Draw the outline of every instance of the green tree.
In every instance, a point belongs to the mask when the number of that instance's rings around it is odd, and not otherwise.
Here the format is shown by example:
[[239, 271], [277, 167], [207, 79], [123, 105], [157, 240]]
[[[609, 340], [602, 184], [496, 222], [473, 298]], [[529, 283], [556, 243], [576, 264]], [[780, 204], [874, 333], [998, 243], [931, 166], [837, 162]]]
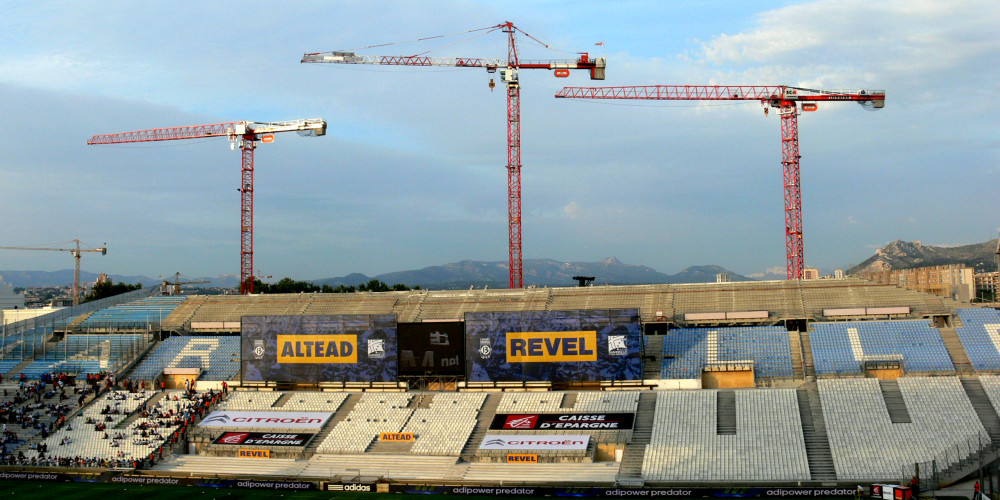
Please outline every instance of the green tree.
[[108, 282], [94, 283], [91, 291], [84, 296], [83, 303], [89, 302], [116, 295], [140, 289], [142, 288], [142, 283], [130, 284], [126, 284], [122, 282], [115, 284]]

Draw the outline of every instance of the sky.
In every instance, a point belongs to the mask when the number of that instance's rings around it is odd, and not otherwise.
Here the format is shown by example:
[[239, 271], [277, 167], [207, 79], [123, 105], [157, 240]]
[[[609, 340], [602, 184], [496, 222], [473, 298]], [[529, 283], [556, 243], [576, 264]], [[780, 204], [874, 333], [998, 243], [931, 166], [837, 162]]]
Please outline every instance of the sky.
[[[506, 94], [483, 69], [301, 64], [302, 53], [349, 49], [359, 54], [506, 58], [506, 35], [475, 30], [510, 21], [534, 38], [517, 37], [520, 59], [572, 59], [580, 51], [607, 58], [607, 80], [592, 82], [582, 70], [562, 79], [545, 70], [521, 71], [523, 257], [592, 262], [609, 256], [669, 273], [712, 263], [746, 275], [786, 266], [779, 119], [756, 103], [566, 100], [553, 97], [563, 86], [646, 85], [785, 85], [821, 89], [885, 89], [886, 108], [872, 112], [852, 103], [832, 103], [799, 117], [805, 258], [807, 267], [844, 268], [862, 261], [891, 240], [920, 240], [926, 245], [962, 245], [995, 238], [1000, 230], [997, 189], [1000, 184], [1000, 3], [993, 0], [648, 1], [416, 2], [371, 1], [219, 2], [4, 2], [0, 26], [0, 246], [63, 246], [76, 237], [92, 248], [107, 243], [107, 256], [84, 255], [83, 269], [115, 275], [238, 275], [240, 156], [224, 138], [98, 146], [84, 144], [93, 134], [246, 120], [264, 122], [318, 117], [329, 121], [328, 135], [316, 138], [281, 133], [255, 151], [255, 273], [314, 280], [357, 272], [372, 275], [465, 260], [507, 261]], [[57, 270], [72, 267], [71, 256], [0, 249], [0, 270]]]

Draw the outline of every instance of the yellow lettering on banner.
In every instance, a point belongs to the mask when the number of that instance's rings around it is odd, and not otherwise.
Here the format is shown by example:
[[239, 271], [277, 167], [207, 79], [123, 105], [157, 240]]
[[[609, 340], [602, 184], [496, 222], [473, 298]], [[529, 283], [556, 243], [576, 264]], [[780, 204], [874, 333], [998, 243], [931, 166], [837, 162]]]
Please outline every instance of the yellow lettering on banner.
[[380, 441], [414, 441], [414, 433], [395, 433], [385, 432], [380, 434]]
[[270, 450], [265, 449], [261, 450], [242, 450], [238, 450], [238, 456], [242, 458], [270, 458]]
[[564, 332], [508, 332], [506, 336], [506, 362], [511, 363], [558, 362], [584, 362], [597, 360], [597, 331], [566, 331]]
[[337, 363], [350, 364], [357, 364], [357, 335], [349, 334], [337, 334], [335, 335], [277, 335], [277, 360], [279, 364], [296, 363], [329, 364]]
[[507, 463], [538, 463], [538, 454], [507, 454]]

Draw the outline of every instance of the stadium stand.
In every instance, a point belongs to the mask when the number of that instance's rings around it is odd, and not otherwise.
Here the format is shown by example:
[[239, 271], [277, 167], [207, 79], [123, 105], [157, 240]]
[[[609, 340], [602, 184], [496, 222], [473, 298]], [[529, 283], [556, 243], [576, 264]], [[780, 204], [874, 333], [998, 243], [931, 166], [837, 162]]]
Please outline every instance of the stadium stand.
[[273, 405], [285, 394], [283, 392], [273, 391], [243, 391], [229, 393], [229, 397], [217, 406], [217, 410], [248, 411], [274, 410]]
[[878, 380], [869, 378], [819, 379], [819, 392], [838, 480], [881, 480], [900, 476], [903, 467], [919, 462], [935, 460], [942, 471], [965, 457], [956, 453], [956, 445], [966, 445], [970, 439], [982, 438], [984, 444], [989, 443], [989, 437], [964, 391], [957, 377], [903, 377], [897, 380], [900, 393], [911, 422], [893, 423], [891, 413], [900, 409], [888, 406]]
[[575, 403], [572, 408], [573, 411], [578, 413], [601, 412], [637, 412], [640, 397], [638, 392], [577, 392]]
[[497, 413], [555, 413], [563, 411], [562, 404], [564, 393], [558, 392], [513, 392], [504, 394], [498, 407]]
[[704, 368], [715, 365], [729, 363], [752, 363], [756, 377], [791, 377], [793, 373], [790, 343], [787, 330], [783, 327], [721, 327], [717, 328], [691, 328], [670, 330], [669, 334], [663, 337], [661, 379], [672, 379], [699, 378]]
[[479, 412], [486, 399], [486, 393], [467, 393], [449, 394], [434, 394], [428, 408], [416, 408], [401, 432], [415, 434], [415, 440], [409, 454], [459, 456], [477, 423]]
[[271, 409], [286, 411], [317, 411], [336, 412], [343, 404], [348, 397], [348, 393], [306, 392], [294, 392], [289, 394], [290, 396], [283, 404]]
[[162, 318], [166, 318], [178, 305], [186, 300], [186, 296], [152, 296], [94, 311], [75, 327], [80, 330], [107, 329], [112, 328], [116, 329], [158, 326], [161, 322]]
[[1000, 326], [1000, 311], [989, 308], [977, 308], [975, 309], [957, 309], [956, 312], [962, 325], [955, 330], [970, 361], [976, 370], [1000, 370]]
[[400, 433], [415, 410], [408, 407], [414, 395], [409, 393], [364, 393], [347, 417], [336, 425], [317, 449], [317, 453], [363, 453], [382, 432]]
[[813, 323], [810, 335], [812, 354], [817, 374], [840, 373], [862, 373], [862, 362], [871, 361], [898, 360], [903, 362], [905, 371], [948, 371], [952, 373], [955, 369], [939, 332], [925, 320], [900, 320], [896, 321], [868, 321], [829, 323]]
[[694, 482], [701, 481], [787, 481], [808, 480], [810, 476], [795, 391], [784, 389], [735, 390], [736, 402], [735, 433], [722, 435], [717, 428], [717, 390], [662, 392], [657, 395], [653, 432], [642, 462], [642, 477], [648, 481]]
[[238, 376], [240, 369], [240, 336], [209, 336], [185, 337], [173, 336], [159, 343], [140, 363], [131, 374], [132, 378], [150, 380], [155, 378], [166, 368], [202, 368], [199, 380], [218, 381], [232, 380]]
[[70, 334], [58, 342], [50, 342], [47, 351], [35, 356], [32, 362], [20, 370], [28, 379], [37, 379], [44, 374], [53, 373], [63, 373], [79, 375], [93, 374], [117, 369], [144, 351], [150, 341], [148, 337], [142, 334]]

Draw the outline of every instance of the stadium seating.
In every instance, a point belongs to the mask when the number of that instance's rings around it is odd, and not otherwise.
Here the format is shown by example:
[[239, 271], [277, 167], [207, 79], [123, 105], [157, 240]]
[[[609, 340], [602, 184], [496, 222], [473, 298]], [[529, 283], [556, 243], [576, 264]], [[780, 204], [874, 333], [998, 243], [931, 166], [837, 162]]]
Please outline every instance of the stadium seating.
[[720, 327], [718, 328], [692, 328], [671, 330], [668, 335], [663, 336], [661, 379], [681, 379], [700, 378], [705, 367], [722, 363], [753, 362], [756, 377], [791, 377], [793, 373], [790, 344], [787, 330], [782, 327]]
[[459, 456], [476, 425], [479, 412], [486, 398], [486, 393], [463, 393], [453, 394], [443, 393], [434, 395], [428, 408], [419, 408], [414, 410], [413, 414], [401, 431], [415, 434], [415, 442], [410, 450], [410, 454], [429, 455]]
[[[141, 460], [159, 447], [180, 426], [167, 420], [148, 418], [136, 418], [126, 429], [119, 426], [143, 404], [149, 402], [153, 396], [160, 394], [152, 391], [141, 391], [133, 393], [121, 390], [108, 392], [93, 402], [79, 415], [69, 419], [66, 426], [52, 433], [45, 441], [50, 455], [64, 457], [77, 457], [105, 459]], [[187, 400], [168, 401], [165, 396], [159, 406], [180, 415], [193, 404]], [[139, 430], [143, 422], [147, 424], [152, 432], [146, 437], [139, 436]], [[103, 432], [94, 429], [98, 422], [107, 426]], [[112, 408], [113, 413], [102, 413], [108, 407]], [[179, 391], [170, 391], [169, 395], [180, 395]], [[122, 434], [125, 438], [115, 439], [116, 434]], [[104, 440], [105, 432], [109, 437]]]
[[504, 394], [497, 409], [497, 413], [552, 413], [564, 411], [561, 406], [563, 400], [564, 394], [559, 392], [512, 392]]
[[274, 405], [284, 394], [283, 392], [273, 391], [242, 391], [238, 392], [230, 392], [228, 398], [217, 406], [217, 410], [248, 411], [266, 411], [274, 410]]
[[940, 333], [925, 320], [901, 320], [897, 321], [867, 321], [812, 324], [810, 339], [816, 374], [843, 373], [862, 373], [862, 362], [900, 360], [906, 371], [951, 371], [955, 370]]
[[795, 391], [784, 389], [736, 390], [736, 434], [719, 436], [717, 428], [717, 390], [709, 390], [660, 392], [657, 396], [652, 437], [643, 457], [642, 476], [646, 481], [785, 481], [808, 480], [810, 476]]
[[1000, 370], [1000, 311], [990, 308], [978, 308], [976, 309], [957, 309], [957, 313], [962, 325], [955, 330], [970, 361], [976, 370]]
[[114, 370], [132, 359], [144, 350], [149, 340], [144, 334], [68, 334], [63, 340], [53, 343], [47, 343], [45, 352], [36, 352], [34, 360], [20, 371], [29, 379], [37, 379], [48, 373], [64, 373], [81, 375], [98, 373], [104, 370]]
[[957, 378], [953, 377], [901, 377], [897, 382], [912, 423], [892, 423], [878, 380], [869, 378], [819, 379], [819, 394], [838, 480], [882, 480], [899, 476], [903, 467], [914, 463], [935, 460], [942, 471], [963, 457], [956, 453], [956, 445], [965, 445], [971, 439], [982, 437], [984, 445], [990, 442], [984, 428]]
[[134, 301], [116, 305], [103, 309], [94, 312], [76, 326], [81, 330], [94, 329], [140, 327], [156, 326], [160, 324], [162, 319], [167, 317], [178, 305], [188, 298], [184, 296], [151, 296]]
[[639, 396], [639, 392], [625, 392], [581, 392], [577, 393], [576, 400], [571, 411], [578, 413], [602, 412], [617, 413], [623, 413], [636, 412], [638, 408]]
[[292, 392], [290, 398], [281, 405], [271, 409], [286, 411], [313, 411], [336, 412], [348, 397], [348, 393], [306, 392]]
[[164, 340], [144, 358], [132, 373], [132, 378], [149, 380], [158, 376], [166, 367], [201, 368], [202, 373], [198, 380], [221, 381], [234, 379], [239, 374], [240, 336], [215, 336], [181, 337], [175, 336]]
[[400, 432], [415, 410], [407, 407], [414, 396], [410, 393], [364, 393], [349, 414], [332, 429], [326, 438], [318, 447], [317, 453], [363, 453], [381, 432]]

